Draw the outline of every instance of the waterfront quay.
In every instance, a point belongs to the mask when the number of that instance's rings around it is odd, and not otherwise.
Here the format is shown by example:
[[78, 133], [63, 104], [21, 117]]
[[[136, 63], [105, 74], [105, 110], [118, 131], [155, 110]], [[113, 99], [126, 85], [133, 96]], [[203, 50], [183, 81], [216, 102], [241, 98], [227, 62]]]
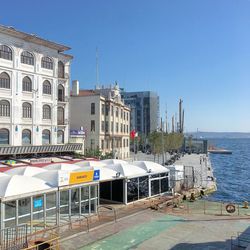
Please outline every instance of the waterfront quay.
[[[169, 168], [173, 167], [174, 171], [180, 174], [175, 174], [170, 181], [173, 189], [174, 188], [176, 189], [172, 191], [181, 191], [181, 187], [178, 188], [178, 182], [184, 182], [185, 177], [186, 178], [188, 173], [189, 180], [192, 185], [186, 188], [186, 191], [192, 192], [193, 191], [199, 195], [201, 190], [203, 194], [208, 194], [216, 191], [216, 177], [214, 176], [213, 169], [209, 156], [209, 154], [180, 154], [178, 159], [170, 166], [164, 164], [165, 167]], [[163, 164], [175, 156], [165, 153], [164, 158], [160, 155], [155, 157], [152, 154], [148, 155], [139, 151], [138, 154], [132, 154], [130, 161], [133, 162], [134, 160], [155, 161], [159, 164]], [[187, 171], [186, 177], [185, 175], [184, 167], [186, 167], [186, 173]]]
[[169, 249], [178, 250], [189, 250], [194, 249], [198, 250], [209, 249], [241, 249], [234, 246], [235, 241], [231, 241], [231, 239], [237, 240], [237, 232], [244, 232], [245, 235], [249, 233], [249, 218], [243, 217], [233, 217], [223, 216], [219, 217], [215, 215], [189, 214], [174, 214], [162, 213], [158, 211], [145, 210], [119, 220], [115, 223], [109, 223], [93, 230], [88, 233], [78, 235], [61, 243], [61, 249], [69, 250], [78, 249], [86, 250], [95, 249], [109, 250], [110, 249], [140, 249], [145, 250], [154, 249], [165, 250]]

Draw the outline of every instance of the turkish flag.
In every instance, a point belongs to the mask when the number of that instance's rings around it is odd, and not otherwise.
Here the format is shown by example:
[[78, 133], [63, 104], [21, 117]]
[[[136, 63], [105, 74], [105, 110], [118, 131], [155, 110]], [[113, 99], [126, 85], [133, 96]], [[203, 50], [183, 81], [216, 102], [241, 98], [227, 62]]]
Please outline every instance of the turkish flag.
[[130, 137], [133, 139], [134, 139], [136, 135], [136, 131], [134, 130], [133, 129], [130, 133]]

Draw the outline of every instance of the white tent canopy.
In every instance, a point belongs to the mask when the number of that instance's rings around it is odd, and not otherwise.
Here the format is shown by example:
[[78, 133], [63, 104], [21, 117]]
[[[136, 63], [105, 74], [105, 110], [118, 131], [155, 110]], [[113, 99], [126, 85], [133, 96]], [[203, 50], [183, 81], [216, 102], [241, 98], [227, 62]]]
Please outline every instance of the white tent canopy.
[[106, 167], [94, 167], [94, 170], [100, 170], [100, 179], [98, 180], [102, 181], [106, 181], [116, 179], [119, 177], [120, 178], [124, 177], [124, 175], [119, 174], [119, 176], [117, 176], [117, 171], [113, 169]]
[[81, 161], [74, 164], [81, 167], [99, 167], [106, 166], [106, 163], [104, 163], [101, 161]]
[[134, 165], [128, 164], [129, 163], [125, 164], [119, 163], [118, 164], [108, 165], [103, 168], [109, 168], [119, 173], [125, 177], [129, 177], [140, 176], [146, 175], [147, 173], [146, 171]]
[[4, 176], [8, 176], [8, 174], [1, 172], [0, 173], [0, 177]]
[[59, 180], [60, 176], [65, 175], [66, 175], [70, 172], [69, 171], [61, 170], [51, 170], [42, 173], [38, 173], [38, 174], [33, 177], [35, 177], [44, 181], [48, 184], [54, 187], [58, 187], [59, 185]]
[[169, 172], [169, 170], [161, 165], [154, 162], [148, 161], [136, 161], [132, 163], [134, 165], [139, 167], [143, 169], [149, 173], [156, 173]]
[[39, 173], [45, 172], [48, 170], [41, 168], [37, 167], [33, 167], [27, 166], [29, 167], [17, 167], [9, 170], [5, 172], [6, 174], [14, 176], [15, 175], [32, 176], [33, 176]]
[[51, 170], [62, 170], [71, 171], [75, 171], [80, 169], [80, 166], [74, 164], [60, 163], [54, 163], [56, 164], [51, 164], [45, 167], [44, 168], [44, 169]]
[[129, 163], [123, 160], [115, 159], [105, 159], [107, 160], [103, 160], [99, 161], [107, 165], [118, 164], [127, 164]]
[[0, 189], [0, 197], [6, 197], [20, 195], [27, 193], [35, 192], [40, 191], [47, 190], [51, 188], [51, 186], [47, 185], [45, 181], [32, 177], [28, 176], [24, 176], [17, 175], [13, 176], [4, 176], [0, 177], [0, 184], [1, 182]]

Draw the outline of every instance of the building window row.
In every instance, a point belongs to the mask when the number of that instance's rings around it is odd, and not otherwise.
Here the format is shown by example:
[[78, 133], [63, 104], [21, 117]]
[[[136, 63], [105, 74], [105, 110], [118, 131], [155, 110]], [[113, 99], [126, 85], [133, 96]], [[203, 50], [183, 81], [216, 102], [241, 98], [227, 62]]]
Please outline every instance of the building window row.
[[0, 103], [0, 116], [3, 117], [10, 117], [10, 105], [9, 101], [5, 100], [1, 100]]
[[0, 88], [3, 88], [10, 89], [10, 78], [8, 74], [4, 72], [0, 74]]
[[[106, 104], [101, 104], [101, 114], [104, 115], [108, 116], [110, 111], [111, 111], [111, 116], [114, 116], [114, 106], [109, 106], [108, 104], [104, 105]], [[129, 118], [129, 113], [122, 109], [121, 108], [120, 115], [121, 119], [127, 120], [128, 122]], [[94, 115], [95, 113], [95, 103], [91, 103], [91, 115]], [[117, 106], [115, 109], [115, 115], [118, 119], [119, 115], [119, 109]]]
[[129, 145], [129, 139], [123, 139], [123, 147], [128, 147]]
[[[0, 88], [10, 89], [10, 76], [5, 72], [4, 72], [0, 74]], [[32, 81], [29, 76], [25, 76], [22, 81], [22, 91], [27, 92], [32, 92], [33, 90], [33, 86]], [[43, 83], [43, 94], [50, 95], [51, 95], [52, 91], [52, 87], [50, 82], [47, 80], [46, 79]], [[58, 101], [65, 101], [65, 90], [63, 85], [59, 83], [58, 88]]]
[[[6, 100], [1, 100], [0, 103], [0, 117], [10, 117], [10, 102]], [[22, 105], [22, 117], [25, 118], [32, 118], [32, 106], [30, 103], [26, 102], [25, 101]], [[64, 108], [62, 107], [58, 107], [57, 110], [57, 117], [58, 125], [63, 125], [64, 123]], [[43, 110], [43, 116], [42, 114], [43, 119], [51, 119], [51, 108], [49, 105], [45, 104], [43, 107], [42, 112]]]
[[30, 65], [34, 65], [34, 57], [30, 52], [26, 51], [24, 51], [23, 53], [22, 51], [21, 58], [21, 63]]
[[[12, 51], [9, 46], [4, 45], [0, 45], [0, 58], [12, 61], [13, 59]], [[31, 53], [27, 51], [23, 51], [21, 54], [21, 63], [24, 64], [30, 65], [34, 65], [34, 55]], [[41, 67], [46, 69], [53, 70], [53, 61], [50, 57], [44, 56], [46, 57], [42, 57], [41, 62]], [[65, 76], [65, 67], [63, 62], [59, 61], [58, 64], [58, 77], [60, 78], [64, 78]]]
[[[10, 143], [10, 133], [8, 129], [3, 128], [1, 129], [0, 130], [0, 145], [9, 145]], [[22, 145], [31, 145], [32, 143], [32, 135], [31, 130], [27, 129], [23, 129], [25, 130], [22, 130]], [[46, 129], [45, 128], [42, 132], [42, 145], [46, 145], [51, 144], [51, 134], [50, 130]], [[64, 142], [64, 131], [62, 130], [58, 130], [57, 133], [57, 144], [63, 144]]]

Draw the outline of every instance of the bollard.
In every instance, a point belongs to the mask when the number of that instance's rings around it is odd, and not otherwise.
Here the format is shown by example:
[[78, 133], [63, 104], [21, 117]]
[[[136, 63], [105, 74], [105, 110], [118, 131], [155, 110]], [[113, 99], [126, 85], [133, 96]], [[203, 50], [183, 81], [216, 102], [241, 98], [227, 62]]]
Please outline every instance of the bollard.
[[206, 214], [206, 204], [204, 199], [204, 214]]
[[243, 203], [243, 207], [241, 208], [248, 209], [249, 208], [248, 203], [249, 202], [245, 201]]

